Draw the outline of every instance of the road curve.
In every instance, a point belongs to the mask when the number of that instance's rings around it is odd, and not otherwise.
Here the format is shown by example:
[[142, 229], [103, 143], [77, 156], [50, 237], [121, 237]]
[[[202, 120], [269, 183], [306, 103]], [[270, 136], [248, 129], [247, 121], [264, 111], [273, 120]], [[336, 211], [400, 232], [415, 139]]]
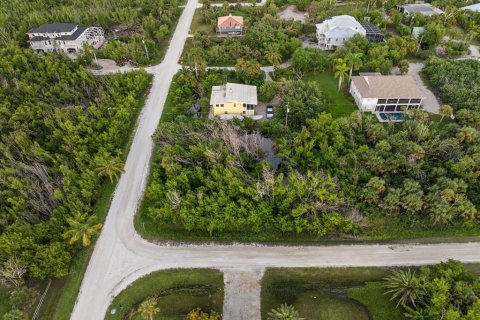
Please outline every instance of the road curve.
[[[133, 218], [146, 185], [153, 145], [151, 138], [159, 121], [172, 79], [180, 67], [178, 63], [198, 0], [189, 0], [181, 16], [164, 60], [160, 65], [148, 68], [154, 76], [151, 92], [140, 115], [138, 125], [125, 166], [125, 172], [121, 177], [115, 192], [108, 215], [85, 274], [71, 319], [76, 320], [99, 320], [103, 318], [113, 297], [138, 278], [157, 270], [171, 268], [207, 267], [228, 271], [262, 272], [266, 267], [317, 267], [340, 266], [385, 266], [431, 264], [450, 258], [456, 259], [466, 262], [480, 262], [480, 247], [478, 243], [419, 245], [352, 245], [299, 247], [295, 246], [232, 245], [156, 245], [141, 238], [134, 230]], [[231, 318], [226, 310], [224, 320], [241, 320], [233, 311]], [[250, 317], [240, 316], [245, 319], [254, 320]]]

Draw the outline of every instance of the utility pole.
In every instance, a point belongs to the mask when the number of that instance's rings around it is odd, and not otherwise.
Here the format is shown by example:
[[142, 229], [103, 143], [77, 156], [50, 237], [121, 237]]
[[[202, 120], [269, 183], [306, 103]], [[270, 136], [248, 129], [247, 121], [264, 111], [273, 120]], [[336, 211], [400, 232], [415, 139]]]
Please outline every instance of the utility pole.
[[289, 106], [288, 108], [289, 104], [288, 102], [287, 104], [286, 113], [285, 122], [285, 126], [288, 127], [288, 120]]
[[146, 47], [145, 41], [146, 40], [142, 39], [142, 43], [143, 43], [147, 58], [148, 59], [149, 59], [149, 55], [147, 45]]

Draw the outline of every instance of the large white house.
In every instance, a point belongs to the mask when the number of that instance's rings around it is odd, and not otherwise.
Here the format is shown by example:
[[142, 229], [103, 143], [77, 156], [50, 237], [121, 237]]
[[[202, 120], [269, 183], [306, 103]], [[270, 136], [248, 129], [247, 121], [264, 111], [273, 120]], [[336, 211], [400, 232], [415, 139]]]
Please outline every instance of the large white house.
[[54, 23], [52, 24], [46, 24], [36, 28], [32, 29], [27, 32], [29, 39], [28, 41], [31, 49], [37, 52], [49, 52], [53, 51], [57, 52], [62, 51], [66, 53], [77, 53], [82, 51], [85, 43], [98, 49], [105, 41], [104, 30], [98, 27], [79, 27], [78, 25], [67, 23]]
[[319, 46], [323, 50], [334, 50], [355, 35], [359, 34], [365, 37], [366, 35], [366, 30], [354, 17], [346, 15], [339, 16], [336, 16], [328, 19], [319, 24], [316, 24], [316, 33]]
[[378, 73], [362, 73], [358, 76], [352, 76], [350, 88], [350, 92], [360, 110], [366, 112], [370, 112], [382, 114], [397, 113], [402, 113], [404, 108], [409, 109], [421, 109], [423, 100], [425, 99], [424, 95], [418, 88], [415, 81], [412, 77], [407, 75], [397, 76], [384, 76]]
[[476, 3], [478, 4], [475, 4], [467, 6], [460, 8], [463, 10], [468, 10], [476, 12], [480, 12], [480, 3]]
[[397, 7], [398, 11], [402, 13], [407, 17], [414, 14], [420, 14], [426, 16], [431, 16], [444, 13], [441, 9], [434, 7], [430, 4], [428, 3], [424, 3], [420, 2], [420, 3], [409, 4], [399, 5]]

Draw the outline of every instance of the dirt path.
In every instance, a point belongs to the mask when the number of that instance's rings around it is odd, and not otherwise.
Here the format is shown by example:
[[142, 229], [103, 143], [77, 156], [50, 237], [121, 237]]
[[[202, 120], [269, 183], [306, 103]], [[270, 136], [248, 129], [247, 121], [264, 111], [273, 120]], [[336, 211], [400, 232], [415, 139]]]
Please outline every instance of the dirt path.
[[226, 269], [222, 270], [224, 274], [225, 293], [223, 311], [223, 320], [248, 320], [259, 319], [261, 318], [260, 309], [260, 304], [261, 282], [265, 268], [252, 268], [251, 270], [239, 269]]

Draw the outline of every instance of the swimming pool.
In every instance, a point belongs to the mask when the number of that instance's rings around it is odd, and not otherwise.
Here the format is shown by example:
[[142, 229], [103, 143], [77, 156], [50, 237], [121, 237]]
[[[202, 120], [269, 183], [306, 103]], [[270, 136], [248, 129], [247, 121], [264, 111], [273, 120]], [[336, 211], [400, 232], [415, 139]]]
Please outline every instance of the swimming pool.
[[376, 113], [377, 119], [381, 122], [403, 122], [405, 119], [405, 117], [403, 113]]

